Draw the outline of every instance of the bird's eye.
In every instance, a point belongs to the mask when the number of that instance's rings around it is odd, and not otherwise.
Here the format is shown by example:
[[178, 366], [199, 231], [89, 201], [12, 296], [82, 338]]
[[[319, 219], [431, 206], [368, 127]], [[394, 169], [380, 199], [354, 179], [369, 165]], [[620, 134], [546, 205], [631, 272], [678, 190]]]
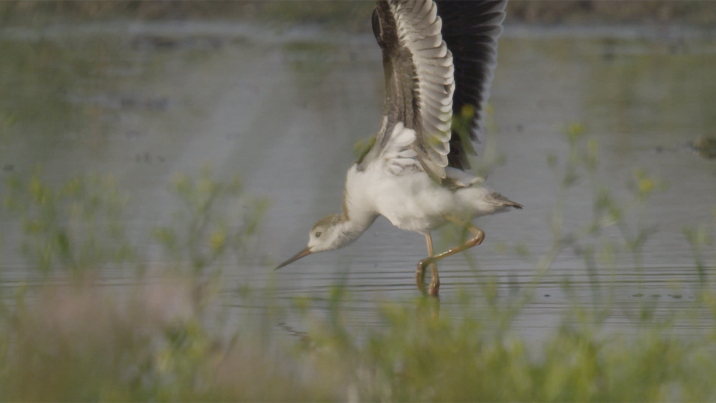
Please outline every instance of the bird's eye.
[[319, 238], [321, 236], [322, 232], [316, 232], [315, 235], [316, 238]]

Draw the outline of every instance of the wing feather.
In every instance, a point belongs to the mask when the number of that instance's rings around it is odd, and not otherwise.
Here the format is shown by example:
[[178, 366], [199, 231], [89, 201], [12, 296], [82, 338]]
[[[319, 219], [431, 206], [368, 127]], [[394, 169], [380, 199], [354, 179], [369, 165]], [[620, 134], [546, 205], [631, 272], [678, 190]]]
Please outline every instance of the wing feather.
[[[462, 137], [478, 142], [482, 115], [482, 104], [487, 98], [496, 58], [496, 40], [500, 33], [506, 0], [378, 0], [373, 17], [373, 30], [383, 54], [386, 91], [384, 123], [376, 139], [377, 148], [384, 147], [391, 142], [390, 137], [403, 131], [394, 129], [399, 125], [415, 132], [411, 148], [425, 171], [438, 180], [446, 178], [445, 166], [462, 169], [468, 166], [466, 153], [475, 153], [471, 144], [463, 144]], [[477, 112], [469, 124], [470, 134], [462, 136], [453, 129], [452, 115], [460, 112], [465, 105], [472, 105]], [[381, 154], [377, 149], [375, 155]]]
[[484, 134], [484, 105], [488, 98], [497, 60], [497, 41], [502, 31], [502, 23], [505, 17], [505, 8], [507, 0], [464, 1], [454, 0], [435, 0], [438, 6], [438, 10], [443, 22], [442, 36], [453, 56], [455, 72], [454, 73], [456, 86], [453, 99], [453, 113], [459, 115], [467, 105], [471, 106], [474, 113], [472, 117], [468, 117], [465, 125], [455, 125], [450, 142], [449, 166], [463, 170], [469, 168], [468, 154], [476, 155], [475, 148]]

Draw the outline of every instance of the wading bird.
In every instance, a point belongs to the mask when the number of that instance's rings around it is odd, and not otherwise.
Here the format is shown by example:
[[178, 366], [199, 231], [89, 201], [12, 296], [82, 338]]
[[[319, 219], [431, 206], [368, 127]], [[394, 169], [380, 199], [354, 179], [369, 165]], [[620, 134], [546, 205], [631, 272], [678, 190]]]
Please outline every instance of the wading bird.
[[[484, 238], [484, 232], [470, 224], [471, 219], [522, 206], [483, 186], [482, 179], [464, 172], [469, 166], [467, 154], [475, 154], [474, 143], [478, 143], [483, 131], [483, 108], [489, 92], [497, 55], [497, 39], [501, 32], [506, 0], [379, 0], [372, 16], [373, 33], [382, 51], [386, 93], [382, 123], [372, 145], [348, 170], [341, 214], [333, 214], [319, 220], [309, 232], [309, 246], [276, 268], [280, 268], [313, 253], [341, 248], [353, 242], [381, 215], [399, 228], [424, 234], [429, 256], [418, 263], [415, 277], [418, 288], [425, 293], [425, 270], [429, 265], [432, 277], [427, 292], [431, 295], [438, 295], [439, 283], [436, 261], [480, 244]], [[474, 235], [468, 241], [441, 253], [434, 254], [430, 232], [451, 221], [463, 226]], [[467, 116], [460, 125], [458, 117]]]

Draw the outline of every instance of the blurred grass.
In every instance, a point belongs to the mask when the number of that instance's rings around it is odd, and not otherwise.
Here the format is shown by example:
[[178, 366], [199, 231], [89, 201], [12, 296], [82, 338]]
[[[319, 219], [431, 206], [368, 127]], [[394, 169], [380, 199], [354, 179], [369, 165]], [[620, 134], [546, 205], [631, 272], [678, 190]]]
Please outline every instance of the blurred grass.
[[[0, 129], [0, 145], [24, 143], [31, 145], [35, 158], [42, 160], [49, 157], [59, 149], [80, 145], [96, 152], [108, 139], [114, 128], [112, 124], [119, 110], [128, 108], [135, 99], [122, 97], [129, 81], [111, 69], [139, 70], [142, 77], [153, 75], [152, 65], [126, 57], [120, 63], [114, 62], [127, 53], [125, 49], [126, 44], [106, 37], [93, 36], [65, 41], [57, 41], [45, 38], [39, 38], [27, 41], [4, 37], [0, 39], [0, 53], [4, 55], [0, 72]], [[137, 108], [152, 109], [140, 103]]]
[[260, 0], [237, 1], [229, 0], [207, 1], [198, 0], [192, 1], [177, 0], [163, 1], [129, 0], [105, 1], [81, 1], [65, 0], [55, 1], [12, 0], [0, 2], [0, 20], [9, 25], [28, 24], [45, 24], [55, 22], [119, 19], [162, 20], [224, 20], [228, 19], [241, 20], [253, 20], [296, 23], [319, 23], [324, 25], [354, 30], [359, 29], [368, 30], [370, 14], [374, 5], [372, 1], [331, 1], [304, 1], [300, 0], [284, 1]]
[[[180, 203], [171, 223], [156, 228], [154, 234], [173, 262], [169, 270], [149, 281], [140, 270], [128, 293], [118, 293], [102, 285], [101, 275], [64, 277], [76, 272], [95, 273], [112, 262], [114, 249], [99, 247], [107, 241], [115, 247], [132, 248], [131, 244], [113, 241], [122, 220], [122, 197], [109, 178], [79, 177], [57, 186], [43, 181], [40, 171], [27, 178], [12, 176], [3, 193], [7, 214], [25, 227], [25, 260], [42, 275], [51, 267], [56, 276], [32, 288], [20, 287], [0, 300], [0, 401], [317, 401], [713, 401], [716, 397], [716, 349], [716, 294], [713, 289], [715, 222], [684, 230], [685, 239], [691, 246], [702, 287], [689, 307], [655, 313], [656, 305], [644, 304], [631, 320], [634, 331], [626, 335], [605, 325], [613, 310], [608, 290], [593, 288], [601, 297], [592, 305], [575, 299], [556, 328], [540, 341], [512, 329], [513, 320], [531, 303], [535, 289], [561, 252], [568, 248], [584, 258], [586, 269], [595, 275], [613, 270], [615, 249], [633, 254], [633, 268], [639, 270], [641, 247], [650, 240], [650, 222], [641, 212], [651, 195], [662, 187], [659, 180], [637, 169], [630, 180], [632, 193], [628, 200], [617, 200], [600, 181], [598, 146], [581, 123], [572, 123], [564, 129], [569, 152], [547, 158], [559, 189], [552, 220], [552, 249], [538, 257], [525, 250], [514, 251], [535, 264], [534, 276], [509, 295], [502, 295], [489, 280], [477, 290], [458, 292], [456, 308], [440, 311], [438, 300], [419, 297], [414, 304], [387, 301], [376, 304], [382, 327], [357, 331], [344, 321], [346, 292], [340, 285], [330, 291], [328, 317], [315, 317], [311, 299], [297, 299], [293, 304], [309, 331], [297, 341], [276, 338], [268, 329], [287, 307], [267, 306], [266, 314], [247, 319], [227, 333], [217, 330], [216, 310], [206, 308], [219, 302], [220, 287], [207, 287], [207, 280], [221, 282], [212, 264], [235, 253], [239, 260], [258, 229], [265, 204], [244, 194], [238, 181], [220, 182], [207, 169], [196, 175], [178, 175], [170, 188]], [[576, 183], [588, 182], [595, 196], [591, 220], [580, 228], [567, 230], [562, 212]], [[247, 306], [279, 303], [260, 292], [243, 292]], [[698, 315], [701, 330], [684, 335], [676, 324]], [[621, 238], [599, 236], [605, 230], [616, 227]], [[76, 258], [94, 250], [90, 260]]]
[[508, 21], [515, 22], [546, 24], [562, 23], [573, 24], [596, 23], [656, 23], [677, 22], [707, 26], [716, 20], [716, 10], [706, 1], [662, 1], [642, 0], [638, 1], [620, 0], [537, 1], [521, 0], [510, 0], [508, 7]]
[[180, 200], [180, 208], [174, 212], [171, 224], [157, 227], [153, 231], [153, 237], [161, 243], [167, 256], [172, 262], [174, 268], [184, 268], [192, 275], [197, 276], [206, 275], [207, 269], [213, 267], [215, 263], [230, 253], [240, 257], [248, 253], [252, 238], [258, 230], [259, 223], [268, 206], [265, 200], [247, 197], [242, 193], [242, 186], [237, 177], [226, 183], [213, 179], [211, 169], [205, 168], [195, 177], [184, 174], [176, 174], [170, 189]]
[[[87, 1], [61, 0], [57, 1], [9, 0], [0, 3], [0, 20], [7, 24], [41, 24], [50, 22], [123, 18], [150, 20], [167, 19], [172, 20], [195, 19], [257, 19], [295, 23], [314, 23], [366, 32], [370, 30], [368, 18], [374, 5], [372, 0], [258, 0], [236, 1], [228, 0], [208, 1], [196, 0], [192, 1], [180, 0], [156, 1], [141, 0]], [[639, 1], [617, 0], [577, 0], [573, 1], [555, 0], [530, 1], [526, 0], [511, 0], [508, 5], [508, 23], [548, 24], [561, 23], [573, 24], [596, 23], [652, 23], [677, 22], [707, 26], [716, 20], [716, 11], [708, 1], [679, 1], [647, 0]]]
[[4, 205], [15, 217], [21, 217], [21, 231], [23, 235], [21, 250], [30, 267], [35, 268], [45, 275], [57, 270], [63, 270], [78, 274], [94, 271], [107, 264], [119, 264], [131, 258], [133, 254], [125, 235], [121, 213], [125, 199], [117, 189], [112, 178], [93, 176], [72, 179], [59, 188], [53, 187], [41, 180], [39, 168], [26, 182], [13, 175], [7, 182]]
[[[31, 46], [0, 38], [0, 52], [4, 55], [0, 77], [0, 83], [4, 96], [0, 97], [0, 110], [2, 110], [3, 121], [21, 121], [30, 132], [49, 130], [47, 122], [52, 122], [52, 129], [69, 131], [76, 130], [76, 121], [83, 115], [72, 105], [63, 101], [80, 74], [90, 75], [96, 62], [91, 63], [73, 52], [66, 52], [62, 47], [47, 41], [41, 41]], [[57, 142], [60, 136], [54, 136], [50, 138]]]

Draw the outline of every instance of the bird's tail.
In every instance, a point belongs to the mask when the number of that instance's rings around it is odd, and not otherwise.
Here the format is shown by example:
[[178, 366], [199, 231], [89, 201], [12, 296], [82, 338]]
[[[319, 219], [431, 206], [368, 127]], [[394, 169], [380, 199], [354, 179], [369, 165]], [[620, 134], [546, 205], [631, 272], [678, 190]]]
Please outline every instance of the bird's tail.
[[512, 201], [500, 194], [496, 192], [490, 193], [490, 197], [495, 203], [505, 207], [513, 207], [517, 209], [522, 209], [523, 207], [522, 205], [516, 202]]

